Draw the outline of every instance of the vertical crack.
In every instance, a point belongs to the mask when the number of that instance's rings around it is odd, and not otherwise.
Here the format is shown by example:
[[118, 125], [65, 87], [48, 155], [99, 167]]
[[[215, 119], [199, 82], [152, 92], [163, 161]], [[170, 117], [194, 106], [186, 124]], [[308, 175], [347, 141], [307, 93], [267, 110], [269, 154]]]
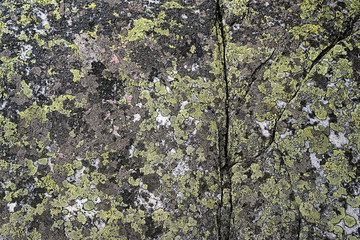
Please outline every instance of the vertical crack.
[[217, 0], [216, 5], [216, 29], [221, 62], [222, 72], [222, 76], [225, 86], [225, 102], [224, 117], [225, 127], [223, 122], [218, 124], [219, 138], [219, 148], [220, 152], [219, 157], [219, 167], [221, 199], [217, 217], [218, 231], [219, 239], [230, 239], [231, 221], [231, 217], [233, 209], [232, 202], [231, 166], [231, 158], [229, 154], [229, 131], [230, 127], [229, 106], [229, 83], [227, 74], [226, 51], [226, 38], [224, 26], [223, 11], [220, 0]]

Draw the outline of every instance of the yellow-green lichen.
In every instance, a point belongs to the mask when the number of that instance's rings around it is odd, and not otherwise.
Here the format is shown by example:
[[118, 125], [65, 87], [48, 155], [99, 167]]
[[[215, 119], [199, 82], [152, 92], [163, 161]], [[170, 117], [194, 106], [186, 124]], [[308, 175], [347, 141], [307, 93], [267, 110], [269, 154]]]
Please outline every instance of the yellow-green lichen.
[[80, 79], [84, 77], [84, 74], [79, 71], [81, 70], [74, 69], [70, 69], [70, 71], [73, 75], [73, 82], [77, 82], [81, 80]]

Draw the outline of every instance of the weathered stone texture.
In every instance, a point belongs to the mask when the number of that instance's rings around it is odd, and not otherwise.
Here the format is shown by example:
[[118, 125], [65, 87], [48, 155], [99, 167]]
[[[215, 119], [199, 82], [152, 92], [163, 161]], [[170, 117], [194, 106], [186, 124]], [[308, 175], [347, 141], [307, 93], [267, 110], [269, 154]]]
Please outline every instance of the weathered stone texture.
[[42, 0], [2, 0], [0, 7], [0, 239], [350, 239], [360, 239], [360, 171], [360, 4], [358, 0], [333, 1], [191, 0], [162, 1], [102, 0], [98, 1]]

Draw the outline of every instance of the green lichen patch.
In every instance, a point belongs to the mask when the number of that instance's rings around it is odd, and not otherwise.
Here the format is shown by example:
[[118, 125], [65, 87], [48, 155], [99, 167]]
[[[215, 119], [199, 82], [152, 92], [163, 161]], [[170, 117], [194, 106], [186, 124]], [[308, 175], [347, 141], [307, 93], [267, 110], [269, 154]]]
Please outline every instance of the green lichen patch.
[[356, 221], [354, 217], [347, 215], [344, 217], [344, 222], [347, 227], [353, 227], [356, 223]]

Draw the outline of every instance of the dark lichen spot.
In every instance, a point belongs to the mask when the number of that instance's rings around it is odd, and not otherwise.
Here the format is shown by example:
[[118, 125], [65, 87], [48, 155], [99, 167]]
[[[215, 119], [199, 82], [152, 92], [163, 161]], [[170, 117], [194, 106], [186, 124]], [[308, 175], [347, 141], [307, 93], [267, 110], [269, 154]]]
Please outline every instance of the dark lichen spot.
[[51, 124], [51, 128], [50, 135], [51, 139], [54, 140], [60, 144], [64, 144], [67, 140], [68, 139], [70, 130], [68, 128], [68, 117], [56, 111], [52, 111], [54, 112], [47, 113], [46, 115], [48, 119]]
[[139, 169], [134, 170], [136, 171], [132, 171], [130, 175], [134, 178], [134, 180], [138, 179], [138, 178], [143, 176], [143, 172], [142, 174]]
[[335, 114], [333, 112], [329, 112], [331, 113], [328, 113], [329, 118], [330, 118], [329, 122], [332, 123], [336, 123], [337, 122], [337, 118]]
[[313, 77], [318, 87], [325, 91], [327, 90], [327, 86], [328, 82], [327, 78], [323, 75], [316, 72]]
[[98, 84], [97, 91], [98, 89], [100, 99], [107, 99], [105, 100], [118, 98], [121, 96], [117, 96], [117, 94], [116, 89], [120, 88], [121, 90], [122, 86], [122, 82], [114, 77], [113, 74], [108, 71], [106, 67], [103, 63], [98, 61], [99, 62], [92, 62], [92, 69], [90, 73], [91, 74], [96, 76], [97, 77], [96, 81]]
[[148, 238], [150, 238], [154, 239], [162, 232], [163, 228], [160, 224], [160, 226], [156, 226], [154, 220], [153, 221], [152, 217], [146, 217], [145, 220], [147, 228], [146, 232], [145, 233]]
[[158, 71], [156, 68], [152, 67], [149, 77], [149, 79], [148, 80], [152, 82], [153, 82], [155, 77], [158, 77], [159, 72]]
[[130, 191], [132, 190], [130, 189], [131, 190], [123, 189], [120, 194], [123, 199], [123, 202], [129, 206], [133, 205], [134, 203], [134, 192]]
[[160, 187], [160, 183], [159, 176], [156, 174], [148, 174], [143, 176], [143, 181], [146, 185], [147, 183], [148, 189], [151, 193], [152, 192], [156, 190]]

